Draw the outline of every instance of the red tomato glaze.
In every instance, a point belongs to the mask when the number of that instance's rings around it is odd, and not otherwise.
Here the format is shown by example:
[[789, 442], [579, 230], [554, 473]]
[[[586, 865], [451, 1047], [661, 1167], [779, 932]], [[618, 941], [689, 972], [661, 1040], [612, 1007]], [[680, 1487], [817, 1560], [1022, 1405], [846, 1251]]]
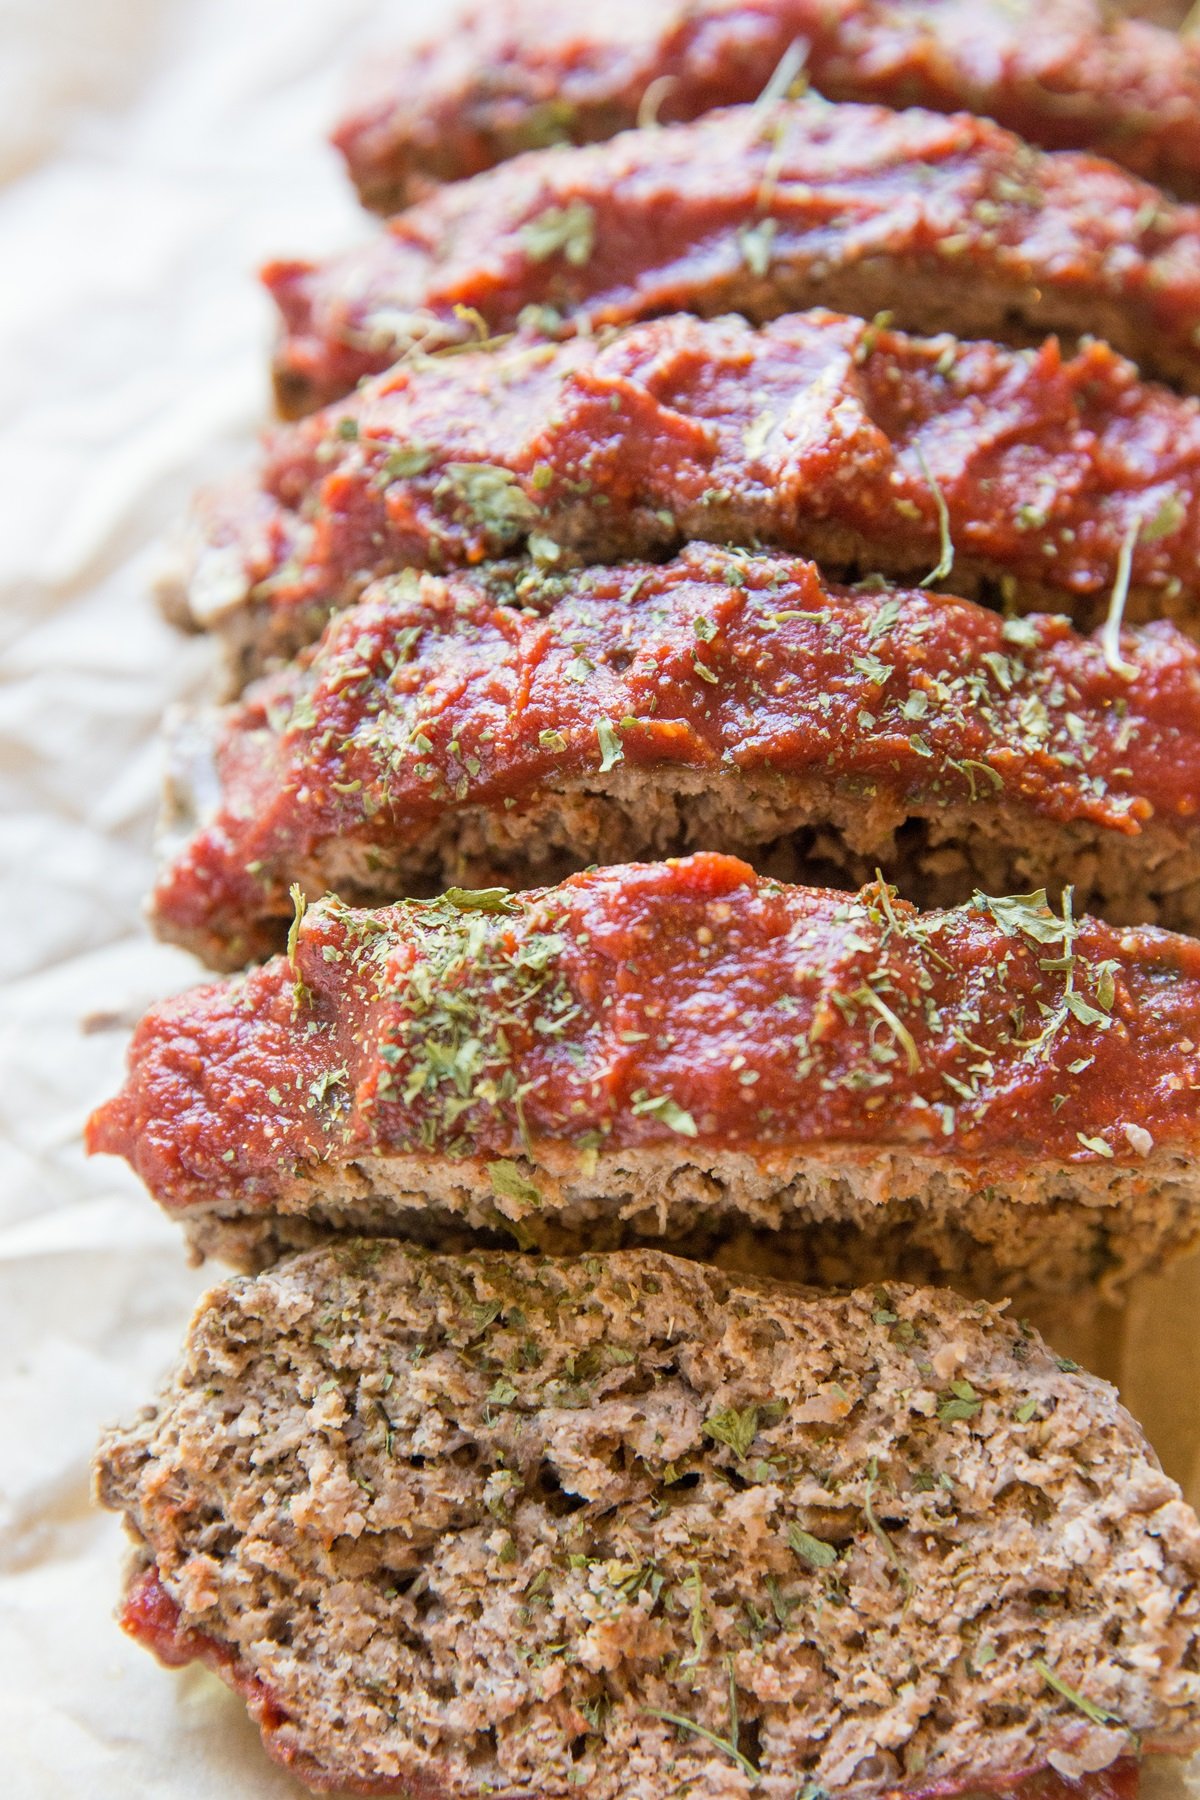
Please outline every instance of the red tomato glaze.
[[696, 1141], [771, 1161], [817, 1143], [872, 1151], [888, 1145], [1004, 1175], [1048, 1159], [1137, 1168], [1153, 1148], [1194, 1151], [1200, 1059], [1200, 942], [1148, 928], [1124, 930], [1053, 914], [1035, 901], [989, 902], [923, 915], [877, 886], [856, 897], [768, 882], [736, 859], [704, 853], [675, 863], [604, 868], [522, 897], [488, 892], [361, 912], [329, 900], [307, 910], [291, 957], [157, 1005], [134, 1033], [126, 1089], [91, 1119], [89, 1147], [125, 1155], [163, 1205], [267, 1207], [307, 1168], [389, 1152], [496, 1157]]

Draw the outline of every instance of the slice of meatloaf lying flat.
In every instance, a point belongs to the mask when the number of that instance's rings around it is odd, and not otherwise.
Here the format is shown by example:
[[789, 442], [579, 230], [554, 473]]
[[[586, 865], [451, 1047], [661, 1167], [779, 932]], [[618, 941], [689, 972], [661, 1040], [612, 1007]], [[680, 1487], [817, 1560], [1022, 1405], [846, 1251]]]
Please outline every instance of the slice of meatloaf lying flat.
[[646, 1251], [565, 1263], [511, 1256], [431, 1257], [372, 1240], [352, 1240], [214, 1289], [201, 1304], [181, 1363], [156, 1405], [104, 1440], [97, 1469], [100, 1499], [125, 1516], [137, 1550], [122, 1622], [172, 1665], [198, 1657], [246, 1695], [271, 1754], [312, 1784], [460, 1800], [547, 1800], [581, 1791], [596, 1800], [832, 1793], [867, 1800], [1002, 1788], [1041, 1768], [1076, 1778], [1145, 1750], [1183, 1750], [1200, 1738], [1200, 1526], [1109, 1386], [1058, 1360], [1030, 1329], [949, 1293], [894, 1285], [836, 1295], [739, 1278]]
[[709, 316], [735, 310], [757, 320], [818, 304], [869, 316], [887, 307], [906, 328], [1028, 341], [1047, 332], [1094, 333], [1156, 373], [1195, 387], [1200, 380], [1200, 209], [1172, 204], [1156, 189], [1101, 159], [1073, 152], [1040, 153], [983, 118], [824, 103], [812, 98], [771, 109], [737, 108], [656, 132], [626, 132], [608, 144], [537, 151], [441, 192], [393, 221], [365, 245], [322, 266], [280, 262], [265, 272], [286, 326], [275, 364], [280, 404], [300, 412], [334, 398], [415, 347], [431, 348], [517, 327], [531, 307], [541, 329], [596, 327], [683, 309]]
[[492, 0], [473, 9], [462, 27], [375, 65], [334, 137], [365, 204], [388, 211], [419, 197], [423, 182], [468, 177], [520, 152], [557, 143], [598, 141], [643, 121], [677, 122], [760, 96], [798, 76], [832, 99], [979, 112], [1045, 148], [1091, 148], [1150, 178], [1194, 195], [1200, 176], [1200, 44], [1121, 14], [1099, 0], [925, 0], [632, 0], [610, 0], [585, 20], [559, 0]]
[[982, 1292], [1076, 1291], [1095, 1279], [1109, 1290], [1200, 1236], [1196, 1085], [1200, 1078], [1200, 943], [1151, 928], [1121, 930], [1052, 910], [1035, 894], [920, 914], [880, 882], [857, 897], [764, 881], [735, 858], [703, 854], [679, 862], [599, 869], [527, 897], [483, 889], [369, 913], [328, 899], [304, 913], [287, 957], [156, 1006], [134, 1034], [126, 1088], [91, 1119], [89, 1147], [124, 1155], [199, 1246], [248, 1261], [331, 1228], [391, 1232], [455, 1248], [486, 1235], [556, 1251], [646, 1242], [836, 1279], [938, 1270]]
[[1054, 616], [1007, 620], [974, 604], [912, 590], [849, 591], [828, 585], [810, 562], [697, 548], [666, 565], [620, 565], [547, 580], [531, 574], [496, 597], [479, 578], [396, 577], [334, 620], [310, 659], [252, 687], [236, 707], [183, 724], [168, 799], [167, 826], [177, 840], [151, 902], [156, 929], [226, 969], [282, 946], [297, 881], [313, 899], [330, 888], [359, 904], [467, 885], [542, 886], [586, 865], [705, 848], [744, 853], [773, 870], [859, 885], [879, 867], [920, 905], [956, 903], [973, 893], [1075, 883], [1077, 905], [1126, 922], [1157, 922], [1200, 932], [1200, 647], [1164, 623], [1126, 632], [1113, 653]]
[[528, 549], [546, 566], [669, 553], [687, 540], [772, 546], [819, 558], [825, 566], [916, 581], [949, 574], [958, 592], [1002, 594], [1014, 607], [1069, 611], [1084, 625], [1103, 619], [1125, 572], [1130, 619], [1173, 613], [1195, 626], [1200, 598], [1200, 404], [1138, 380], [1132, 366], [1098, 342], [1065, 359], [1053, 339], [1035, 352], [1010, 352], [989, 343], [915, 339], [857, 319], [822, 313], [789, 316], [757, 331], [736, 318], [704, 323], [683, 315], [630, 328], [607, 341], [483, 351], [398, 369], [329, 411], [274, 435], [256, 481], [210, 497], [198, 510], [183, 619], [221, 631], [244, 672], [313, 639], [334, 607], [351, 602], [369, 579], [412, 566], [439, 570]]

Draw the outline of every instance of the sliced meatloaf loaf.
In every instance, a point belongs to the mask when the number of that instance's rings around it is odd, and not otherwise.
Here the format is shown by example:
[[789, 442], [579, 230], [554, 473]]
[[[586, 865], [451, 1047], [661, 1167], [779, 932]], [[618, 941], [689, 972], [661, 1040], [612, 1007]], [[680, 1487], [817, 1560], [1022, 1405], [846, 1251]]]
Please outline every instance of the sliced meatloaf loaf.
[[1193, 195], [1200, 179], [1200, 49], [1196, 41], [1128, 17], [1099, 0], [841, 0], [613, 0], [585, 20], [559, 0], [493, 0], [472, 10], [462, 28], [374, 64], [335, 138], [365, 204], [389, 211], [418, 197], [425, 181], [467, 177], [530, 148], [603, 139], [638, 123], [681, 121], [807, 81], [830, 99], [981, 112], [1044, 148], [1093, 148], [1141, 174]]
[[235, 708], [182, 722], [168, 797], [169, 854], [151, 905], [156, 929], [224, 968], [280, 947], [292, 913], [291, 886], [367, 904], [464, 885], [540, 886], [586, 865], [707, 847], [736, 852], [772, 869], [857, 886], [878, 867], [923, 905], [962, 902], [979, 886], [995, 893], [1075, 881], [1078, 905], [1118, 919], [1200, 929], [1200, 648], [1165, 623], [1127, 632], [1113, 644], [1077, 635], [1061, 617], [1016, 619], [920, 590], [847, 591], [825, 582], [811, 563], [697, 547], [667, 565], [633, 564], [487, 585], [478, 577], [395, 577], [335, 619], [308, 660], [252, 687]]
[[278, 262], [265, 273], [286, 327], [275, 365], [283, 409], [305, 411], [332, 399], [407, 352], [467, 341], [476, 332], [507, 332], [530, 319], [543, 331], [606, 325], [683, 309], [709, 316], [737, 310], [758, 321], [818, 303], [868, 316], [888, 307], [903, 328], [1028, 341], [1049, 332], [1099, 335], [1155, 373], [1195, 388], [1200, 377], [1200, 210], [1170, 203], [1159, 190], [1101, 159], [1074, 152], [1041, 153], [983, 118], [825, 103], [811, 98], [769, 109], [736, 108], [656, 132], [628, 132], [606, 144], [537, 151], [441, 192], [395, 219], [362, 247], [325, 264]]
[[433, 1257], [354, 1239], [217, 1288], [203, 1300], [180, 1365], [156, 1404], [103, 1442], [97, 1474], [101, 1501], [124, 1514], [136, 1549], [122, 1622], [170, 1665], [203, 1660], [245, 1695], [271, 1755], [312, 1785], [449, 1800], [552, 1800], [583, 1790], [594, 1800], [731, 1800], [827, 1792], [859, 1800], [1000, 1790], [1044, 1770], [1031, 1795], [1114, 1793], [1139, 1750], [1184, 1750], [1200, 1738], [1200, 1526], [1109, 1387], [1057, 1359], [1029, 1328], [948, 1293], [889, 1285], [837, 1296], [734, 1277], [650, 1252], [564, 1263], [510, 1256]]
[[669, 553], [686, 540], [773, 546], [820, 558], [826, 567], [915, 581], [950, 576], [957, 591], [1073, 614], [1081, 624], [1103, 620], [1117, 590], [1127, 587], [1131, 619], [1173, 613], [1194, 627], [1200, 607], [1200, 403], [1139, 381], [1131, 365], [1098, 342], [1065, 359], [1055, 341], [1024, 353], [946, 338], [921, 340], [846, 316], [819, 313], [786, 317], [759, 331], [734, 318], [705, 323], [682, 315], [625, 330], [608, 340], [486, 351], [399, 368], [340, 405], [272, 437], [258, 477], [201, 503], [181, 616], [222, 632], [244, 673], [316, 636], [332, 608], [354, 600], [368, 580], [412, 565], [438, 570], [528, 549], [545, 566]]
[[90, 1121], [89, 1147], [123, 1154], [200, 1247], [249, 1262], [333, 1228], [394, 1233], [451, 1247], [494, 1239], [559, 1251], [650, 1241], [698, 1255], [773, 1259], [775, 1267], [834, 1279], [939, 1270], [982, 1292], [1076, 1291], [1097, 1280], [1110, 1291], [1200, 1236], [1196, 1085], [1200, 1077], [1200, 943], [1151, 928], [1120, 930], [1049, 908], [1037, 893], [922, 915], [879, 882], [856, 897], [768, 882], [733, 858], [703, 854], [675, 863], [604, 868], [523, 897], [485, 889], [368, 913], [326, 899], [299, 918], [287, 957], [155, 1007], [135, 1033], [126, 1088]]

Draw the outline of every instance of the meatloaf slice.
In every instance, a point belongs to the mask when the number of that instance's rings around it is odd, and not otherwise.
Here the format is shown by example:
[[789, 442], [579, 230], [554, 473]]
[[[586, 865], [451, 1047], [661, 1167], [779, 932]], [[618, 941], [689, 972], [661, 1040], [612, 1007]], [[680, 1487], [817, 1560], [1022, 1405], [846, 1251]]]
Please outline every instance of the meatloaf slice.
[[838, 1295], [734, 1277], [649, 1251], [563, 1262], [499, 1255], [432, 1257], [373, 1240], [352, 1240], [216, 1288], [202, 1301], [181, 1362], [156, 1404], [104, 1439], [97, 1468], [100, 1500], [124, 1515], [136, 1549], [122, 1623], [170, 1663], [205, 1659], [251, 1700], [269, 1753], [313, 1785], [452, 1800], [549, 1800], [583, 1790], [594, 1800], [834, 1793], [864, 1800], [1003, 1789], [1040, 1768], [1074, 1780], [1146, 1750], [1181, 1751], [1200, 1739], [1200, 1526], [1110, 1387], [1055, 1357], [1029, 1328], [944, 1291], [890, 1285]]
[[258, 480], [208, 498], [198, 510], [182, 617], [223, 632], [239, 672], [249, 673], [317, 636], [331, 609], [354, 600], [368, 580], [408, 567], [445, 569], [527, 549], [547, 567], [668, 554], [687, 540], [772, 546], [819, 558], [826, 566], [917, 582], [950, 574], [957, 590], [1073, 614], [1081, 624], [1102, 621], [1125, 574], [1130, 619], [1173, 613], [1195, 626], [1200, 610], [1200, 404], [1139, 381], [1131, 365], [1097, 342], [1065, 359], [1055, 340], [1026, 353], [946, 338], [915, 339], [862, 320], [823, 313], [787, 316], [758, 331], [736, 318], [705, 323], [682, 315], [629, 328], [607, 340], [483, 351], [396, 369], [338, 406], [273, 436]]
[[1096, 1280], [1115, 1293], [1128, 1276], [1188, 1247], [1200, 1233], [1196, 1084], [1200, 1077], [1200, 943], [1152, 928], [1120, 930], [1049, 908], [1039, 893], [921, 914], [880, 882], [857, 897], [765, 881], [736, 859], [704, 853], [678, 862], [599, 869], [523, 897], [493, 888], [364, 912], [329, 898], [302, 914], [286, 957], [155, 1007], [134, 1034], [126, 1088], [90, 1121], [89, 1148], [122, 1154], [201, 1247], [249, 1261], [331, 1229], [381, 1231], [452, 1247], [512, 1239], [555, 1252], [645, 1242], [839, 1280], [936, 1270], [983, 1292], [1075, 1292]]
[[1061, 616], [1007, 620], [971, 603], [909, 590], [850, 591], [829, 585], [810, 562], [696, 547], [668, 565], [623, 565], [546, 579], [530, 573], [496, 596], [480, 578], [395, 577], [335, 619], [306, 661], [258, 684], [226, 712], [187, 719], [178, 733], [166, 821], [176, 843], [157, 884], [151, 912], [158, 931], [226, 969], [282, 946], [294, 885], [366, 904], [463, 885], [539, 886], [590, 864], [706, 847], [734, 851], [772, 869], [859, 885], [879, 866], [921, 905], [963, 902], [977, 886], [996, 892], [1075, 881], [1078, 904], [1112, 917], [1200, 930], [1200, 648], [1164, 623], [1129, 632], [1114, 646], [1076, 635]]
[[1193, 40], [1125, 16], [1097, 0], [815, 0], [612, 0], [585, 21], [558, 0], [495, 0], [473, 9], [462, 27], [376, 64], [334, 137], [365, 204], [390, 211], [417, 198], [425, 181], [467, 177], [530, 148], [602, 140], [641, 121], [677, 122], [757, 97], [796, 76], [832, 99], [980, 112], [1046, 149], [1090, 148], [1153, 180], [1194, 195], [1200, 178], [1200, 46]]
[[1049, 332], [1099, 335], [1155, 373], [1195, 388], [1200, 380], [1200, 210], [1170, 203], [1158, 189], [1100, 159], [1076, 152], [1040, 153], [986, 119], [808, 101], [733, 109], [659, 131], [625, 133], [606, 144], [537, 151], [449, 188], [395, 219], [362, 247], [319, 267], [302, 261], [274, 264], [264, 277], [282, 310], [285, 332], [275, 361], [280, 402], [286, 412], [310, 411], [412, 350], [468, 341], [474, 332], [508, 332], [530, 317], [545, 332], [613, 324], [679, 310], [710, 316], [737, 310], [758, 321], [815, 304], [870, 316], [887, 307], [904, 328], [1026, 341]]

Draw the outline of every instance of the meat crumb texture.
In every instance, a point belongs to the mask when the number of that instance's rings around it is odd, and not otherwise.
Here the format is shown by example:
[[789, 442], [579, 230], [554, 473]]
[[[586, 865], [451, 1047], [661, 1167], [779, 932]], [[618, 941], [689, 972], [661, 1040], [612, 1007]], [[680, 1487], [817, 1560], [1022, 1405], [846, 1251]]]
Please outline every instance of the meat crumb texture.
[[459, 1800], [499, 1794], [654, 1800], [680, 1789], [715, 1800], [754, 1793], [785, 1800], [816, 1788], [855, 1800], [1003, 1785], [1040, 1768], [1078, 1778], [1138, 1751], [1185, 1750], [1200, 1736], [1200, 1527], [1109, 1387], [1057, 1359], [1031, 1330], [985, 1304], [894, 1284], [832, 1296], [725, 1274], [648, 1252], [562, 1262], [497, 1255], [450, 1259], [354, 1240], [217, 1288], [201, 1304], [181, 1363], [157, 1403], [101, 1446], [99, 1498], [125, 1517], [134, 1545], [125, 1625], [173, 1664], [198, 1656], [245, 1694], [272, 1755], [313, 1784]]

